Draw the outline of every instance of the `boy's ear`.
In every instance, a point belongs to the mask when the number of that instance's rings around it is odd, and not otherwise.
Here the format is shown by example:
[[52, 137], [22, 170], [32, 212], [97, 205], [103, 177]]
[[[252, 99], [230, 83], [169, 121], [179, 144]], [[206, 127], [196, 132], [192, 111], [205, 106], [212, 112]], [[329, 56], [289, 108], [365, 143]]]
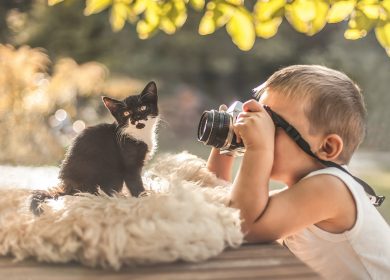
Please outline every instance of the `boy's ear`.
[[328, 161], [336, 161], [343, 150], [343, 141], [341, 137], [337, 134], [330, 134], [325, 137], [325, 138], [322, 143], [321, 148], [317, 151], [317, 155], [320, 159]]
[[123, 103], [120, 101], [104, 96], [103, 95], [102, 100], [106, 108], [113, 114], [121, 107], [123, 106]]

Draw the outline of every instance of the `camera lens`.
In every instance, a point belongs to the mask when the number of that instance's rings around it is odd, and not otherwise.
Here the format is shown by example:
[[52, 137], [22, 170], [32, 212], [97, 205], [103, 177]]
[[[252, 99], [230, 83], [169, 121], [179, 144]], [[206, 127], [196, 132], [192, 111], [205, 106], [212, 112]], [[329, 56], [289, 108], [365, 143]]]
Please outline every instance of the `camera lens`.
[[220, 112], [215, 110], [205, 111], [202, 115], [199, 123], [198, 130], [198, 140], [204, 143], [204, 144], [213, 146], [217, 148], [220, 148], [224, 146], [228, 136], [230, 128], [231, 117], [228, 113], [224, 112]]

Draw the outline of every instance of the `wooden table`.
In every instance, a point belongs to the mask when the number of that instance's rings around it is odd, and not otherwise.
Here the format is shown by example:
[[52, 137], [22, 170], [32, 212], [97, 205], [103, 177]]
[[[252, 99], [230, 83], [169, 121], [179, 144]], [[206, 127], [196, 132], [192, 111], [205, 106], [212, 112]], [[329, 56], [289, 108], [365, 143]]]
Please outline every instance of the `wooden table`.
[[170, 264], [164, 264], [148, 266], [128, 267], [121, 269], [119, 272], [87, 268], [75, 263], [69, 264], [59, 265], [39, 263], [33, 260], [29, 260], [18, 263], [13, 263], [11, 258], [5, 257], [0, 257], [0, 280], [38, 280], [97, 279], [114, 280], [131, 279], [154, 280], [165, 280], [225, 279], [236, 279], [240, 280], [247, 279], [321, 279], [314, 272], [294, 256], [285, 248], [275, 243], [270, 244], [252, 245], [244, 245], [237, 249], [228, 249], [216, 257], [200, 263], [185, 263], [181, 262]]

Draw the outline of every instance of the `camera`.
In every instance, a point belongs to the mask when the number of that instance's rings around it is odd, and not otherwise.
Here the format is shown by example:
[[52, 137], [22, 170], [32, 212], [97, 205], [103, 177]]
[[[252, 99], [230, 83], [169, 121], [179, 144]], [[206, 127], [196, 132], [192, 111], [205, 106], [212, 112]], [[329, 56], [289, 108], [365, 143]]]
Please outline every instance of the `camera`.
[[234, 155], [238, 155], [242, 154], [246, 151], [242, 142], [238, 143], [233, 129], [233, 125], [237, 119], [238, 115], [242, 110], [243, 103], [239, 101], [236, 101], [228, 108], [226, 112], [222, 112], [217, 110], [212, 110], [203, 112], [198, 127], [198, 140], [206, 145], [210, 145], [214, 147], [219, 148], [221, 154], [231, 153], [234, 152]]

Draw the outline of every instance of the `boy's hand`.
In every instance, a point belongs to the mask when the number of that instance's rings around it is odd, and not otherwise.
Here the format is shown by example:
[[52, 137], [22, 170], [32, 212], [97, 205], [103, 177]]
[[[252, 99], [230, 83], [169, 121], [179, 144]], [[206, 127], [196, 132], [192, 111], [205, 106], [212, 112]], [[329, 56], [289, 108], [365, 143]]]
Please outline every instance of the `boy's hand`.
[[273, 151], [274, 146], [275, 128], [274, 124], [271, 118], [267, 112], [260, 103], [254, 100], [249, 100], [243, 104], [243, 112], [239, 114], [236, 121], [234, 125], [234, 131], [236, 135], [238, 143], [243, 141], [246, 150], [259, 151], [265, 151], [263, 150]]

